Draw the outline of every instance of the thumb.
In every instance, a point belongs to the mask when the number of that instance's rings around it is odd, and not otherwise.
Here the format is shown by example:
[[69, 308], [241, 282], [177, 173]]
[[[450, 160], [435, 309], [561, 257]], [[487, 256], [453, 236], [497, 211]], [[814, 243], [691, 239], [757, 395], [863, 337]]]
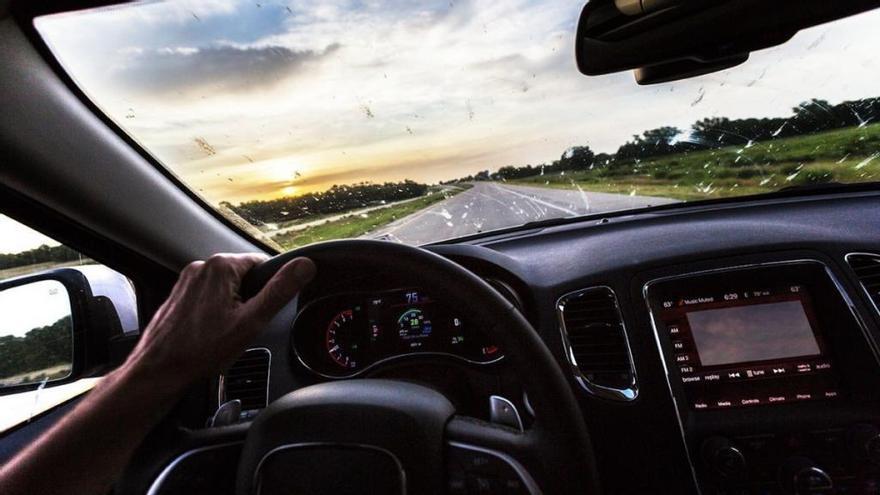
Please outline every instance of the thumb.
[[314, 278], [316, 271], [316, 266], [313, 261], [308, 258], [300, 257], [293, 260], [284, 265], [266, 284], [261, 291], [245, 303], [245, 310], [250, 317], [265, 321], [270, 320]]

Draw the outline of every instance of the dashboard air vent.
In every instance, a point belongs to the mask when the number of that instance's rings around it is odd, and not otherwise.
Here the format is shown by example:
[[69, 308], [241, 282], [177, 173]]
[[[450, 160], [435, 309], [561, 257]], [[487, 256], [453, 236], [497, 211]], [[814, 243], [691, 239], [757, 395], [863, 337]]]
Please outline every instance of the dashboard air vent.
[[269, 350], [264, 348], [256, 348], [245, 351], [220, 378], [220, 403], [237, 399], [241, 401], [242, 411], [251, 411], [266, 408], [268, 401], [268, 390], [271, 355]]
[[880, 255], [872, 254], [864, 254], [859, 253], [846, 255], [846, 260], [855, 273], [867, 293], [874, 304], [875, 308], [880, 312]]
[[557, 308], [566, 355], [580, 384], [589, 392], [601, 397], [617, 400], [629, 401], [635, 399], [637, 395], [636, 377], [624, 324], [620, 312], [615, 294], [609, 287], [594, 287], [567, 294], [558, 301]]

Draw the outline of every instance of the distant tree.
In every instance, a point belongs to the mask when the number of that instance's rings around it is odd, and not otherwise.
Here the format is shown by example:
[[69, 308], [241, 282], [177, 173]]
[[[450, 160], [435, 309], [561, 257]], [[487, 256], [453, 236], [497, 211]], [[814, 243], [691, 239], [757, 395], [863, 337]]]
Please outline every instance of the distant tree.
[[594, 163], [595, 155], [589, 146], [573, 146], [564, 152], [557, 163], [555, 164], [555, 168], [559, 170], [588, 170]]
[[350, 185], [334, 185], [326, 191], [271, 200], [251, 201], [235, 205], [228, 202], [221, 203], [222, 206], [230, 209], [252, 224], [274, 223], [298, 219], [317, 214], [328, 214], [337, 213], [390, 201], [397, 201], [422, 196], [429, 190], [427, 185], [407, 180], [395, 183], [391, 182], [381, 184], [361, 183]]
[[68, 315], [50, 325], [33, 329], [29, 331], [22, 337], [7, 335], [0, 337], [0, 379], [25, 373], [44, 369], [63, 364], [69, 364], [72, 359], [72, 322]]
[[490, 173], [488, 170], [483, 170], [474, 175], [474, 179], [472, 180], [479, 181], [486, 181], [491, 180]]
[[80, 254], [74, 250], [62, 245], [56, 246], [41, 245], [39, 247], [17, 253], [0, 254], [0, 269], [4, 269], [41, 263], [74, 261], [81, 258]]
[[670, 126], [662, 127], [645, 131], [640, 135], [634, 135], [632, 140], [620, 146], [616, 154], [616, 158], [631, 159], [642, 159], [655, 156], [659, 156], [687, 151], [695, 148], [694, 144], [686, 141], [681, 141], [677, 138], [683, 134], [679, 128]]

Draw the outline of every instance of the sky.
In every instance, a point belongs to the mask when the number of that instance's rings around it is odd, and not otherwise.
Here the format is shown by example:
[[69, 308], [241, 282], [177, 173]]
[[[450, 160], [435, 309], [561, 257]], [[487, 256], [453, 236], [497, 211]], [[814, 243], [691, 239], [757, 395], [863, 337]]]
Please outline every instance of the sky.
[[65, 68], [99, 107], [195, 190], [212, 203], [265, 199], [326, 189], [334, 184], [410, 179], [431, 183], [504, 166], [551, 162], [573, 145], [588, 145], [597, 151], [612, 152], [634, 134], [667, 124], [685, 128], [702, 117], [788, 116], [792, 107], [814, 96], [837, 102], [876, 95], [880, 11], [804, 31], [783, 46], [755, 53], [744, 66], [690, 80], [647, 87], [637, 87], [630, 72], [591, 78], [579, 74], [574, 63], [574, 31], [583, 0], [534, 1], [524, 0], [375, 1], [371, 0], [261, 1], [204, 0], [148, 3], [39, 18], [35, 24]]
[[41, 245], [56, 246], [60, 243], [6, 216], [0, 214], [0, 253], [7, 254], [17, 253], [37, 247]]
[[30, 330], [52, 324], [64, 317], [71, 315], [69, 296], [64, 286], [60, 282], [52, 280], [45, 280], [0, 291], [0, 315], [4, 315], [0, 321], [0, 336], [12, 335], [18, 337], [22, 337]]

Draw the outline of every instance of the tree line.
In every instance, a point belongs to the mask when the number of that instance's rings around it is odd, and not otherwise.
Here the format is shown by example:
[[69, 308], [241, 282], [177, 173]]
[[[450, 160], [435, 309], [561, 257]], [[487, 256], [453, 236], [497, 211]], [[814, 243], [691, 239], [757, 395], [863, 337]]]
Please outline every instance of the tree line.
[[64, 245], [55, 246], [41, 245], [39, 247], [17, 253], [0, 253], [0, 269], [5, 269], [41, 263], [75, 261], [81, 259], [80, 253]]
[[328, 191], [309, 193], [300, 196], [286, 197], [270, 200], [259, 200], [244, 202], [234, 206], [227, 201], [220, 204], [230, 209], [252, 224], [276, 223], [294, 220], [316, 215], [340, 213], [354, 209], [382, 204], [388, 201], [396, 201], [418, 197], [427, 193], [429, 186], [409, 180], [401, 182], [388, 182], [380, 184], [362, 183], [351, 185], [333, 185]]
[[0, 336], [0, 383], [10, 377], [72, 363], [72, 322], [70, 316], [65, 316], [52, 324], [30, 330], [22, 337], [7, 335]]
[[588, 170], [597, 167], [609, 168], [628, 165], [636, 161], [667, 155], [720, 148], [737, 145], [745, 146], [752, 142], [765, 141], [807, 135], [838, 129], [864, 126], [878, 121], [880, 117], [880, 98], [876, 97], [831, 104], [827, 100], [812, 99], [794, 107], [790, 117], [732, 119], [725, 117], [705, 118], [697, 121], [685, 130], [672, 126], [668, 126], [647, 130], [621, 145], [614, 154], [595, 153], [587, 146], [575, 146], [565, 151], [559, 159], [547, 164], [516, 166], [505, 166], [492, 173], [488, 170], [447, 182], [490, 180], [508, 180], [568, 170]]

